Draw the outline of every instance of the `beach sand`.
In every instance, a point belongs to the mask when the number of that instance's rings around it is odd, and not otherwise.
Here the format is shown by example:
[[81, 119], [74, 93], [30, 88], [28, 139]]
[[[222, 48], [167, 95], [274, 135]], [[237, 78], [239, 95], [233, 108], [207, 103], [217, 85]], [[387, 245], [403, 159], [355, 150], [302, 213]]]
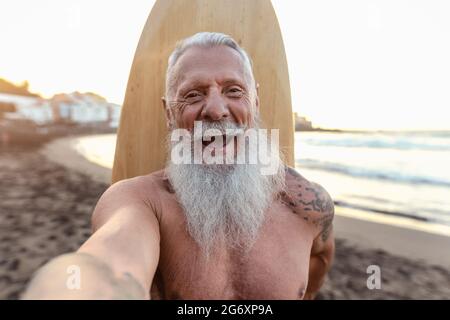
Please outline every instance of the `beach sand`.
[[[73, 170], [77, 165], [71, 156], [60, 150], [58, 161], [72, 161], [70, 168], [48, 160], [49, 150], [45, 148], [18, 147], [0, 151], [0, 299], [18, 299], [33, 273], [42, 265], [55, 256], [76, 250], [90, 235], [90, 217], [94, 207], [100, 196], [107, 188], [108, 172], [103, 172], [93, 180], [90, 170], [95, 170], [94, 166], [87, 170], [85, 166], [78, 170]], [[388, 252], [389, 242], [384, 249], [377, 249], [376, 245], [353, 239], [351, 231], [343, 232], [348, 224], [345, 220], [339, 219], [336, 228], [336, 252], [334, 264], [317, 299], [450, 299], [450, 272], [445, 266], [425, 262], [426, 254], [421, 258], [420, 251], [413, 255], [395, 255]], [[368, 276], [366, 270], [369, 265], [378, 265], [381, 270], [381, 289], [368, 290], [366, 283]], [[433, 250], [431, 246], [442, 247], [441, 243], [433, 238], [427, 241], [428, 251]], [[379, 237], [383, 242], [383, 235], [379, 233]], [[52, 152], [59, 153], [54, 147]], [[68, 148], [66, 143], [60, 145]]]

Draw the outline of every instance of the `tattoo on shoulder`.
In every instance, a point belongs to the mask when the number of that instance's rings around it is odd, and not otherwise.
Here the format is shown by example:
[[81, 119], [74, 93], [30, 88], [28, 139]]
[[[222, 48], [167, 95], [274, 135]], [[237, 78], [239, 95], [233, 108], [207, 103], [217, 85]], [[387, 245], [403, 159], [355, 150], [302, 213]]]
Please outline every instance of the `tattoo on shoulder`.
[[332, 223], [334, 216], [334, 203], [327, 191], [323, 187], [318, 184], [313, 182], [309, 182], [293, 169], [288, 167], [286, 170], [288, 175], [289, 175], [293, 178], [286, 191], [280, 194], [280, 199], [283, 204], [289, 207], [292, 212], [301, 216], [304, 220], [312, 223], [320, 228], [322, 241], [327, 241], [332, 228]]

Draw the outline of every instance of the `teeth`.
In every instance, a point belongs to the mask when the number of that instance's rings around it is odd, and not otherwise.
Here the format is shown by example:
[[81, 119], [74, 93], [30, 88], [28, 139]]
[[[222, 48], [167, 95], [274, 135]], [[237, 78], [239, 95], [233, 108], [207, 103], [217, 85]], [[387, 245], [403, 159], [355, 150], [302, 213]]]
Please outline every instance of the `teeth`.
[[235, 137], [241, 134], [242, 132], [238, 129], [234, 130], [230, 130], [226, 133], [212, 135], [204, 134], [201, 136], [194, 136], [194, 139], [195, 141], [200, 140], [200, 141], [207, 140], [211, 140], [216, 137], [222, 137], [224, 140], [227, 139]]
[[202, 143], [205, 146], [216, 141], [216, 137], [221, 137], [222, 139], [223, 146], [225, 146], [233, 141], [235, 141], [234, 140], [236, 136], [234, 135], [224, 135], [222, 136], [210, 136], [210, 139], [199, 139]]
[[219, 134], [221, 135], [204, 135], [203, 138], [212, 138], [224, 136], [224, 134]]

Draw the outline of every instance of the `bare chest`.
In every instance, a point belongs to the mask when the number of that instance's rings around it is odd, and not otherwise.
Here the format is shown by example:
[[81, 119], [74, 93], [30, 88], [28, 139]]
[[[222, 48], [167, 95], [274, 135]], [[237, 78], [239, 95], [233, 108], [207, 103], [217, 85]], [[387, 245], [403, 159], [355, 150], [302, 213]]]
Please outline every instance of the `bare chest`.
[[161, 226], [161, 251], [159, 264], [152, 289], [152, 298], [171, 299], [301, 299], [306, 289], [312, 240], [305, 222], [280, 205], [276, 205], [271, 209], [254, 245], [246, 252], [224, 248], [218, 250], [208, 259], [203, 257], [197, 245], [186, 232], [184, 222], [172, 216], [173, 221], [167, 221], [170, 227]]

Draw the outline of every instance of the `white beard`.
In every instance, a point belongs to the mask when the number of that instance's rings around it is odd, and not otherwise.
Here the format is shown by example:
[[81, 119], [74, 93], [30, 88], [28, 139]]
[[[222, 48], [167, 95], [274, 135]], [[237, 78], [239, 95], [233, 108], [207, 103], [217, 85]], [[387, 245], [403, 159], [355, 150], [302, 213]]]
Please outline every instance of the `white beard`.
[[[220, 240], [224, 240], [227, 246], [246, 250], [252, 246], [265, 219], [265, 214], [278, 192], [284, 189], [284, 166], [279, 164], [277, 173], [270, 175], [261, 174], [261, 164], [208, 165], [202, 164], [173, 164], [170, 160], [167, 169], [167, 174], [186, 217], [187, 229], [189, 233], [207, 256]], [[273, 161], [282, 164], [278, 150]], [[217, 128], [216, 123], [211, 123], [211, 127]], [[208, 126], [203, 124], [205, 130]]]

